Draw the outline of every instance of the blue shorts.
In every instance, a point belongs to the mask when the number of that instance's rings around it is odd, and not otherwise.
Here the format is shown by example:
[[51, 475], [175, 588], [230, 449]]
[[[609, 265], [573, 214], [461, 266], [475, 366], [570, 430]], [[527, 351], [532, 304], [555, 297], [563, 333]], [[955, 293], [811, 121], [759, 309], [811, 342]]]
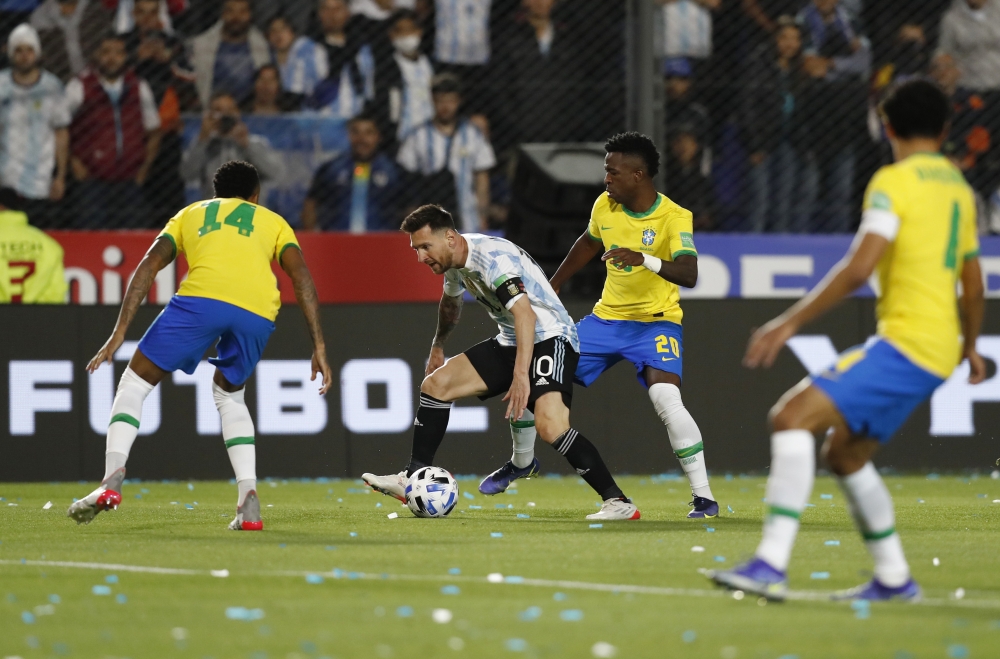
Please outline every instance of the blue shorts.
[[138, 349], [157, 366], [168, 372], [180, 370], [192, 375], [207, 350], [217, 343], [217, 357], [207, 360], [219, 369], [230, 384], [242, 385], [252, 374], [275, 327], [273, 321], [231, 304], [208, 298], [188, 296], [174, 296], [148, 329], [139, 343]]
[[864, 345], [850, 349], [841, 354], [836, 365], [813, 379], [812, 384], [827, 394], [842, 415], [853, 434], [876, 439], [885, 444], [906, 420], [917, 406], [929, 398], [936, 388], [943, 383], [943, 379], [917, 366], [886, 341], [877, 337]]
[[577, 325], [581, 348], [580, 357], [573, 381], [587, 388], [604, 372], [623, 359], [629, 361], [635, 366], [637, 378], [641, 384], [646, 385], [642, 372], [646, 366], [682, 377], [682, 325], [667, 321], [652, 322], [605, 320], [591, 314], [582, 319]]

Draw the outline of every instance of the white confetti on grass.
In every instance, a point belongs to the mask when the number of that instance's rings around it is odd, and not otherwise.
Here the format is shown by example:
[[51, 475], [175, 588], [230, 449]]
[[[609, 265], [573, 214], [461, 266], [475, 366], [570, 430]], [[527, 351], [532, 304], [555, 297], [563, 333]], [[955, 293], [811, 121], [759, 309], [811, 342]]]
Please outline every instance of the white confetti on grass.
[[702, 546], [693, 546], [691, 549], [692, 552], [697, 553], [701, 553], [705, 552], [705, 548]]
[[388, 520], [389, 519], [395, 519], [399, 517], [398, 513], [394, 512], [387, 515]]
[[441, 608], [437, 608], [432, 611], [432, 618], [435, 623], [442, 624], [448, 624], [453, 618], [453, 614], [449, 609]]
[[594, 657], [598, 659], [609, 659], [617, 655], [617, 648], [612, 644], [605, 642], [597, 642], [591, 647], [591, 652]]
[[44, 510], [48, 510], [52, 508], [53, 507], [53, 503], [52, 501], [48, 501], [47, 503], [43, 505], [42, 509]]

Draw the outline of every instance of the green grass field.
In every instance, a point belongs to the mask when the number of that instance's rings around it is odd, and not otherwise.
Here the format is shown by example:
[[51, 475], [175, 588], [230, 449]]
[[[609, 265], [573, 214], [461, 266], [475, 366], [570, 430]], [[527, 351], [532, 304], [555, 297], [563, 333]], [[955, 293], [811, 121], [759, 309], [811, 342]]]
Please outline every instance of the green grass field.
[[[982, 477], [888, 477], [896, 501], [898, 524], [911, 565], [928, 598], [923, 604], [874, 604], [868, 612], [818, 599], [820, 594], [862, 582], [870, 563], [832, 479], [819, 478], [793, 558], [791, 585], [804, 599], [763, 606], [753, 598], [736, 599], [713, 588], [697, 570], [730, 565], [751, 553], [759, 537], [764, 479], [715, 477], [714, 489], [726, 513], [707, 523], [685, 520], [687, 487], [676, 479], [629, 477], [620, 482], [641, 508], [643, 520], [591, 526], [582, 516], [596, 510], [594, 493], [577, 478], [544, 478], [517, 482], [517, 493], [486, 499], [465, 479], [460, 507], [446, 520], [418, 520], [391, 498], [368, 492], [355, 481], [261, 483], [266, 531], [238, 534], [225, 530], [234, 508], [235, 486], [215, 482], [126, 484], [123, 507], [79, 528], [64, 515], [69, 502], [95, 485], [0, 484], [0, 657], [288, 657], [660, 657], [757, 658], [800, 657], [1000, 657], [1000, 502], [1000, 481]], [[448, 609], [451, 620], [436, 623], [434, 610]], [[506, 575], [503, 583], [489, 583], [490, 572]], [[57, 562], [89, 563], [93, 566], [58, 566]], [[140, 568], [172, 568], [164, 572], [136, 571]], [[228, 577], [212, 576], [211, 570], [228, 570]]]

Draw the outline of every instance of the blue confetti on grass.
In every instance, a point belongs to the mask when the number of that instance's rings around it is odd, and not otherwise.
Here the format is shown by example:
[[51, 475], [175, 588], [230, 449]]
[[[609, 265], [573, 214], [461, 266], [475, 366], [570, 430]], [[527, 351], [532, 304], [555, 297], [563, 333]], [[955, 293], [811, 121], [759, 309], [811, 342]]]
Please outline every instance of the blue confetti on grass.
[[192, 491], [194, 490], [194, 486], [192, 483], [188, 483], [187, 485], [187, 489], [190, 491]]
[[947, 649], [948, 657], [951, 659], [966, 659], [970, 656], [968, 648], [964, 645], [958, 644], [950, 644]]
[[542, 609], [537, 606], [532, 606], [519, 613], [519, 619], [526, 622], [530, 622], [538, 619], [542, 614]]
[[445, 595], [456, 595], [460, 594], [460, 587], [453, 585], [446, 585], [441, 588], [441, 593]]
[[714, 556], [714, 560], [717, 562], [725, 562], [726, 560], [726, 558], [722, 556]]
[[691, 643], [695, 641], [697, 637], [696, 631], [691, 630], [686, 630], [682, 635], [682, 640], [686, 643]]
[[524, 639], [516, 638], [512, 638], [505, 641], [505, 647], [508, 651], [515, 652], [522, 652], [526, 650], [529, 644]]
[[473, 495], [467, 491], [465, 491], [464, 493], [463, 491], [463, 495], [466, 499], [470, 499], [471, 500], [475, 498], [474, 495]]
[[128, 600], [127, 596], [123, 594], [120, 593], [116, 595], [115, 599], [118, 604], [126, 604]]
[[521, 576], [504, 576], [504, 582], [514, 584], [520, 584], [524, 582], [524, 578]]
[[53, 604], [59, 604], [61, 603], [61, 599], [59, 595], [55, 594], [50, 594], [48, 597], [48, 601]]
[[520, 513], [515, 516], [519, 519], [529, 519], [531, 515]]
[[706, 527], [706, 531], [709, 533], [713, 533], [715, 532], [715, 528], [711, 527]]
[[119, 579], [117, 575], [107, 575], [105, 578], [105, 582], [109, 584], [115, 584], [119, 582]]
[[468, 508], [470, 510], [480, 510], [482, 507], [478, 505], [469, 505]]
[[325, 550], [329, 551], [336, 550], [336, 546], [327, 546], [326, 545]]
[[287, 546], [287, 544], [285, 543], [281, 543], [277, 546], [280, 548], [286, 548]]
[[358, 533], [353, 531], [349, 533], [349, 536], [353, 538], [358, 536]]
[[35, 616], [31, 612], [27, 611], [23, 611], [21, 614], [22, 623], [27, 624], [35, 624]]
[[495, 504], [495, 508], [498, 509], [506, 509], [508, 505], [504, 504]]
[[569, 609], [561, 611], [559, 615], [561, 620], [570, 622], [574, 622], [581, 621], [584, 617], [584, 611], [577, 609]]
[[727, 509], [730, 514], [734, 513], [734, 511], [731, 505], [727, 505]]
[[589, 528], [594, 529], [598, 529], [603, 528], [603, 524], [599, 523], [591, 523], [593, 524], [589, 524]]
[[383, 505], [379, 502], [380, 503], [376, 503], [376, 508], [381, 508], [382, 506]]
[[833, 498], [833, 494], [828, 494], [824, 493], [820, 495], [820, 498], [826, 500], [832, 500]]
[[810, 576], [811, 579], [818, 580], [825, 580], [830, 578], [830, 572], [813, 572]]
[[461, 570], [457, 567], [453, 567], [448, 570], [449, 575], [459, 575], [461, 574]]
[[414, 611], [412, 607], [408, 606], [399, 606], [396, 611], [396, 615], [399, 617], [411, 617], [414, 615]]
[[553, 599], [556, 601], [564, 601], [567, 599], [567, 595], [561, 592], [557, 592], [553, 594]]
[[501, 538], [503, 537], [503, 533], [499, 532], [491, 532], [490, 535], [493, 538]]
[[111, 587], [104, 585], [96, 585], [92, 587], [92, 594], [99, 596], [105, 596], [111, 594]]
[[318, 574], [310, 574], [305, 577], [306, 582], [310, 584], [321, 584], [324, 582], [324, 578]]
[[229, 607], [224, 611], [227, 618], [232, 620], [253, 621], [263, 619], [265, 616], [264, 610], [258, 608], [250, 609], [243, 607]]
[[828, 540], [823, 543], [827, 546], [838, 546], [840, 545], [840, 541], [838, 540]]
[[855, 612], [855, 617], [858, 619], [866, 619], [870, 618], [871, 614], [870, 601], [861, 599], [863, 600], [856, 600], [851, 603], [851, 607]]

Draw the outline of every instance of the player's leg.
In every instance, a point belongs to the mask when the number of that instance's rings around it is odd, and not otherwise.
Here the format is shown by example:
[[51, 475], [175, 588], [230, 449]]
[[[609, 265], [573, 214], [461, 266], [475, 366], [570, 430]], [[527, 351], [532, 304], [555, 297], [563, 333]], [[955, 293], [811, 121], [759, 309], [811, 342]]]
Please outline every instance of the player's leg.
[[[405, 489], [406, 479], [419, 468], [432, 465], [433, 461], [447, 428], [453, 401], [470, 396], [499, 392], [504, 384], [503, 365], [496, 354], [497, 344], [492, 340], [478, 344], [468, 351], [451, 359], [424, 379], [421, 385], [419, 404], [415, 420], [410, 461], [406, 468], [397, 474], [379, 476], [369, 473], [362, 474], [363, 480], [375, 490], [405, 502]], [[484, 376], [495, 380], [499, 369], [500, 375], [500, 384], [487, 385]], [[505, 382], [509, 388], [511, 375], [507, 374]]]
[[71, 505], [67, 514], [78, 523], [89, 523], [100, 511], [117, 508], [121, 501], [121, 491], [126, 472], [125, 467], [132, 446], [137, 436], [141, 420], [143, 403], [155, 386], [166, 376], [167, 372], [159, 367], [143, 354], [140, 347], [135, 352], [120, 379], [112, 406], [106, 441], [105, 472], [101, 483], [97, 489]]

